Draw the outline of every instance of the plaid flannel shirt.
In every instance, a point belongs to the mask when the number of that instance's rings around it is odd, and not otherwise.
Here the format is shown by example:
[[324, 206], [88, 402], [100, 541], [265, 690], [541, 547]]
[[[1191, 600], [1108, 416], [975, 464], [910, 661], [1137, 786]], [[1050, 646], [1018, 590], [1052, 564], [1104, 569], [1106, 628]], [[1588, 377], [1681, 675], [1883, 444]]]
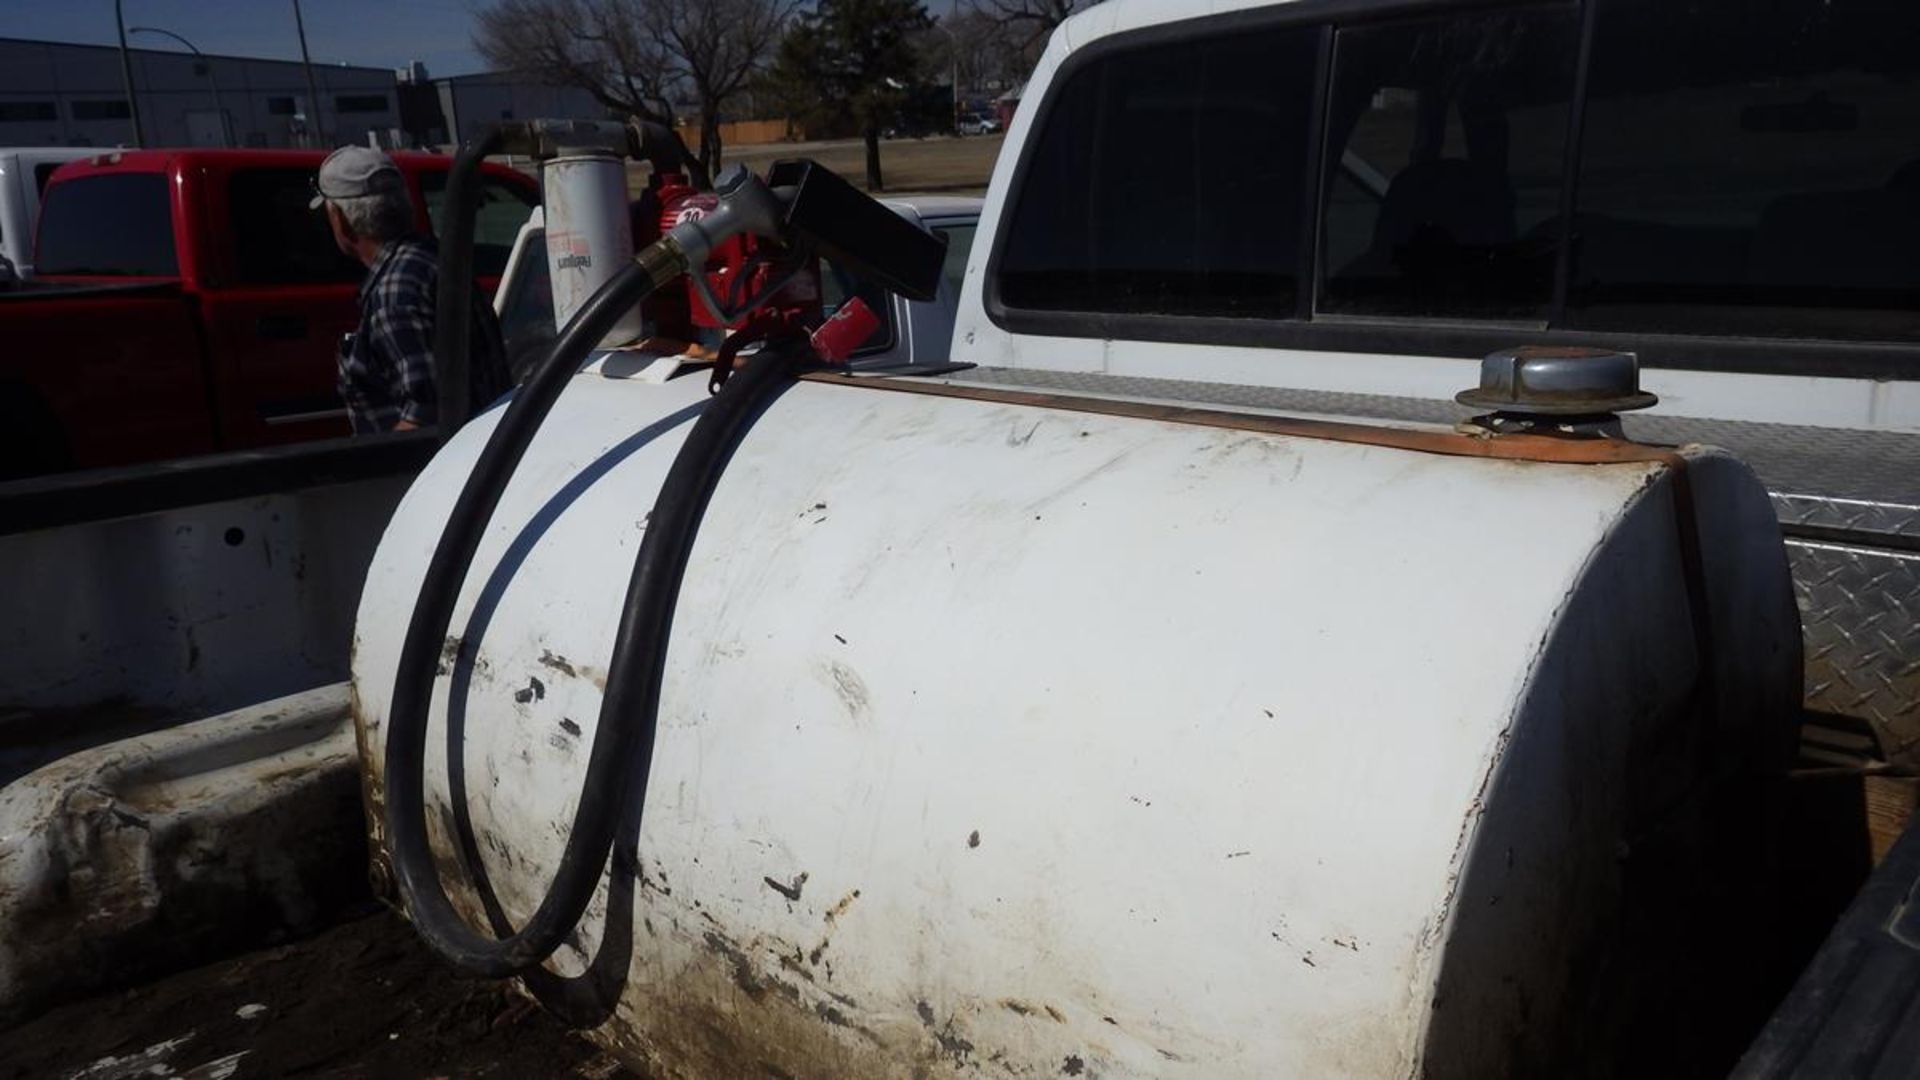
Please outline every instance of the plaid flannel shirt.
[[435, 422], [438, 406], [433, 371], [433, 325], [437, 285], [437, 255], [430, 244], [414, 237], [388, 242], [374, 262], [359, 293], [360, 319], [357, 331], [343, 344], [337, 384], [356, 434], [390, 431], [402, 420], [425, 426]]

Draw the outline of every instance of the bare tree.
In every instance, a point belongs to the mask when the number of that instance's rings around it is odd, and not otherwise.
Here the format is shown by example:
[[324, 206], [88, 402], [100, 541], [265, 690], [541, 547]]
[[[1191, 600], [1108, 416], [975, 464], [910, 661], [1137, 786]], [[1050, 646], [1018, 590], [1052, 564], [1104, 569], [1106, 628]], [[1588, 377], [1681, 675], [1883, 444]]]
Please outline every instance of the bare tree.
[[710, 176], [718, 173], [722, 159], [721, 120], [726, 103], [742, 94], [771, 56], [800, 0], [652, 0], [646, 9], [645, 26], [657, 45], [672, 58], [700, 109], [700, 157]]
[[476, 49], [492, 66], [553, 85], [581, 87], [608, 109], [671, 125], [675, 118], [671, 95], [679, 71], [656, 37], [646, 30], [646, 0], [498, 0], [477, 14], [473, 39]]
[[[917, 44], [922, 58], [922, 78], [929, 83], [957, 82], [956, 96], [969, 90], [995, 83], [1011, 85], [1023, 79], [1032, 66], [1022, 55], [1020, 38], [1003, 23], [977, 10], [965, 7], [958, 7], [919, 36]], [[959, 119], [957, 115], [949, 119], [951, 124]]]
[[976, 10], [1015, 31], [1019, 49], [1024, 53], [1032, 50], [1036, 44], [1043, 44], [1055, 29], [1070, 16], [1095, 4], [1101, 0], [973, 0]]
[[477, 16], [474, 45], [490, 64], [552, 84], [582, 87], [610, 109], [671, 125], [675, 118], [674, 97], [690, 93], [699, 110], [701, 133], [699, 156], [711, 174], [719, 168], [722, 152], [720, 124], [727, 103], [741, 95], [772, 54], [799, 0], [497, 0]]

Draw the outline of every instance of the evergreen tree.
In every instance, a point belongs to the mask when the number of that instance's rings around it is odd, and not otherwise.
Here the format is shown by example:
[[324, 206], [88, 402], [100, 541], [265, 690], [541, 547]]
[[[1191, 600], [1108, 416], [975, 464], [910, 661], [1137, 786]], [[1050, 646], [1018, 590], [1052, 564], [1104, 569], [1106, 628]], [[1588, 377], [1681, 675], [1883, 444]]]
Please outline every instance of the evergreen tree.
[[867, 189], [884, 191], [879, 152], [880, 133], [895, 117], [919, 76], [919, 62], [913, 43], [918, 34], [933, 23], [921, 0], [819, 0], [813, 11], [801, 14], [783, 41], [775, 64], [774, 79], [812, 128], [850, 127], [860, 132], [866, 147]]

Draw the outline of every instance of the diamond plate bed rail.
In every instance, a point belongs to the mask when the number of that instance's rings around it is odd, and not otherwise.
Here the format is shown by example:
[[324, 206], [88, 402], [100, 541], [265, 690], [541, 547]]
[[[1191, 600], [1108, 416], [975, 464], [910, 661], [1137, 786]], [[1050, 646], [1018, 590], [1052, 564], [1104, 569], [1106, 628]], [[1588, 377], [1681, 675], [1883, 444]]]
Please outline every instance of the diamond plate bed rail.
[[1920, 768], [1920, 554], [1849, 545], [1810, 542], [1789, 538], [1787, 548], [1803, 624], [1808, 708], [1863, 719], [1873, 727], [1887, 761]]

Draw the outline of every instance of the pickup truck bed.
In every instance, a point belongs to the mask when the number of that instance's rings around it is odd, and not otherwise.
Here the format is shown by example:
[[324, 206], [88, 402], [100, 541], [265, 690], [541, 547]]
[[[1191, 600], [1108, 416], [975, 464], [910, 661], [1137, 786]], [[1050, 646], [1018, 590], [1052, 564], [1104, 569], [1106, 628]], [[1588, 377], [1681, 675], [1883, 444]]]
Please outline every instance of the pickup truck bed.
[[428, 951], [404, 919], [379, 909], [313, 936], [216, 962], [125, 990], [67, 1004], [7, 1033], [8, 1059], [0, 1065], [0, 1079], [81, 1076], [94, 1080], [152, 1075], [199, 1078], [304, 1076], [320, 1078], [375, 1077], [416, 1080], [432, 1077], [587, 1077], [610, 1080], [633, 1076], [521, 996], [516, 984], [456, 977]]

